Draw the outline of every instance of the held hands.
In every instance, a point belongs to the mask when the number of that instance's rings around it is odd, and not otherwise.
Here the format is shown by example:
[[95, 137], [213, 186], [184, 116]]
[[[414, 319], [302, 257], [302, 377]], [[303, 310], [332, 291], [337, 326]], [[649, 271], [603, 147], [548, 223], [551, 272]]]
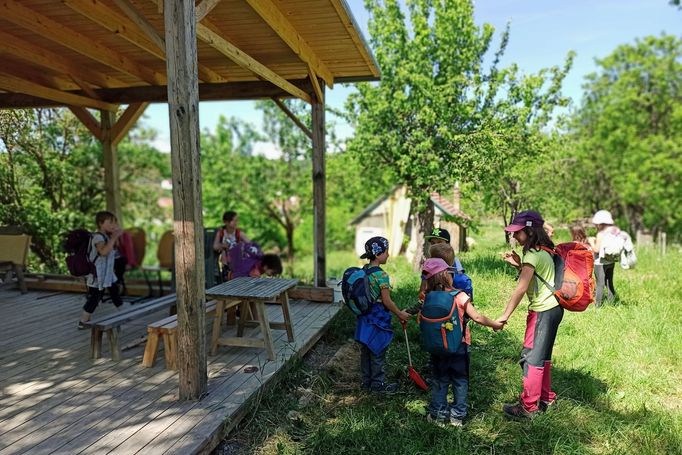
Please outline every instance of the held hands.
[[515, 251], [510, 251], [512, 252], [506, 252], [502, 254], [502, 258], [503, 260], [511, 265], [516, 268], [520, 268], [521, 264], [521, 260], [519, 256]]
[[399, 310], [396, 314], [396, 315], [402, 323], [404, 323], [410, 319], [411, 315], [411, 314], [403, 310]]
[[502, 330], [507, 323], [508, 318], [503, 316], [494, 321], [494, 324], [496, 325], [492, 326], [492, 327], [495, 332], [498, 332]]

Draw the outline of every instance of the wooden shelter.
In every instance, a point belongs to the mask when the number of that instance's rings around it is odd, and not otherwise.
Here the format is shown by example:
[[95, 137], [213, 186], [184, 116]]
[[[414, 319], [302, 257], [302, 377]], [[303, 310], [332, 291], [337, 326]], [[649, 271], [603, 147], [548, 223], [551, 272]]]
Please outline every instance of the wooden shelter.
[[[217, 100], [273, 98], [312, 139], [315, 236], [315, 284], [325, 286], [325, 150], [324, 105], [325, 88], [337, 83], [379, 79], [378, 68], [344, 0], [202, 0], [197, 2], [176, 0], [3, 0], [0, 4], [0, 108], [68, 107], [102, 143], [104, 156], [107, 209], [120, 213], [119, 181], [116, 146], [151, 102], [169, 102], [173, 186], [175, 247], [178, 306], [178, 367], [181, 399], [198, 399], [206, 389], [206, 364], [204, 318], [204, 276], [201, 251], [203, 251], [198, 108], [199, 100]], [[304, 126], [278, 99], [288, 97], [301, 98], [312, 105], [312, 127]], [[99, 120], [87, 109], [95, 109], [101, 112]]]

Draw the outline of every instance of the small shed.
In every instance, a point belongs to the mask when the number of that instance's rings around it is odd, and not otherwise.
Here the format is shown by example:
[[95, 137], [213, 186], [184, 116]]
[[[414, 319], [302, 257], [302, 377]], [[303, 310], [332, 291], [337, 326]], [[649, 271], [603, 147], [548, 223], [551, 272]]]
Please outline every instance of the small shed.
[[[413, 257], [418, 247], [415, 236], [411, 235], [414, 229], [412, 213], [412, 201], [407, 195], [407, 189], [405, 185], [395, 187], [388, 193], [380, 197], [362, 211], [350, 224], [355, 227], [355, 252], [359, 255], [364, 252], [364, 243], [373, 236], [383, 236], [389, 240], [389, 251], [391, 255], [405, 254], [410, 261]], [[466, 230], [471, 218], [460, 209], [461, 196], [459, 188], [456, 184], [450, 198], [436, 192], [431, 193], [431, 200], [434, 205], [434, 226], [448, 230], [451, 235], [451, 243], [456, 252], [466, 251]]]

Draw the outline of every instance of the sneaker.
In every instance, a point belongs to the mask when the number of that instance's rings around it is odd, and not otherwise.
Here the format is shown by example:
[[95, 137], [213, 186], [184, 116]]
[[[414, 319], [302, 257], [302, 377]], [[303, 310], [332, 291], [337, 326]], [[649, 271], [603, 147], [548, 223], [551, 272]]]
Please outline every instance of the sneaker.
[[538, 404], [539, 408], [540, 411], [544, 413], [545, 412], [551, 407], [553, 407], [556, 403], [556, 399], [549, 401], [540, 400]]
[[79, 320], [77, 326], [78, 330], [82, 330], [87, 329], [87, 328], [83, 322]]
[[537, 415], [539, 411], [528, 411], [519, 403], [515, 404], [505, 404], [503, 407], [503, 411], [507, 417], [515, 419], [525, 420], [526, 419], [531, 420]]
[[445, 418], [440, 418], [434, 417], [429, 413], [428, 413], [426, 418], [427, 422], [431, 423], [441, 428], [446, 428], [446, 423]]
[[382, 385], [378, 386], [372, 386], [371, 389], [372, 392], [390, 395], [398, 392], [398, 384], [396, 383], [383, 383]]
[[463, 425], [463, 419], [457, 418], [451, 416], [449, 419], [450, 425], [454, 427], [462, 427]]

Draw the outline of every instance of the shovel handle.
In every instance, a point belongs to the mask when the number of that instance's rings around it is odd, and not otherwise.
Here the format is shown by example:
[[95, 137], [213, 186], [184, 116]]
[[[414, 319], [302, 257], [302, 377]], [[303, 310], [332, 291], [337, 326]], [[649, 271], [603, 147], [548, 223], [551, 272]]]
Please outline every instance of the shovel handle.
[[400, 320], [401, 324], [402, 325], [405, 338], [406, 345], [408, 357], [409, 366], [411, 369], [413, 365], [412, 362], [409, 344], [409, 342], [406, 330], [406, 321], [405, 321]]

